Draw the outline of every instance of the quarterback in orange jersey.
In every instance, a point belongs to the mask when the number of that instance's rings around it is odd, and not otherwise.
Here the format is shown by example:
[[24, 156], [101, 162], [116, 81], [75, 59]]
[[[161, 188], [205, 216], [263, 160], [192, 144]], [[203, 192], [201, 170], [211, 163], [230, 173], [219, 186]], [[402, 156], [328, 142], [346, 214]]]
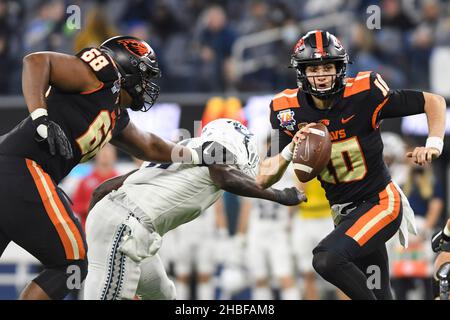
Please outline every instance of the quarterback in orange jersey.
[[385, 244], [399, 229], [400, 241], [406, 245], [408, 231], [415, 233], [413, 213], [407, 200], [398, 186], [393, 183], [383, 160], [382, 152], [383, 148], [379, 127], [382, 119], [425, 113], [428, 121], [429, 135], [425, 147], [419, 147], [407, 154], [420, 166], [442, 154], [446, 106], [443, 97], [431, 93], [409, 90], [391, 90], [378, 73], [369, 71], [359, 72], [355, 78], [346, 78], [346, 69], [349, 59], [346, 50], [335, 36], [325, 31], [318, 30], [309, 32], [298, 41], [291, 56], [291, 67], [296, 70], [298, 88], [285, 90], [274, 97], [270, 105], [271, 112], [270, 121], [277, 134], [273, 146], [278, 141], [279, 149], [272, 148], [261, 166], [257, 181], [263, 187], [269, 187], [282, 176], [292, 158], [294, 144], [305, 140], [311, 124], [320, 122], [326, 125], [331, 135], [332, 143], [331, 160], [318, 177], [331, 205], [335, 229], [317, 245], [313, 252], [313, 267], [323, 278], [336, 286], [352, 299], [392, 299], [389, 280], [388, 261]]

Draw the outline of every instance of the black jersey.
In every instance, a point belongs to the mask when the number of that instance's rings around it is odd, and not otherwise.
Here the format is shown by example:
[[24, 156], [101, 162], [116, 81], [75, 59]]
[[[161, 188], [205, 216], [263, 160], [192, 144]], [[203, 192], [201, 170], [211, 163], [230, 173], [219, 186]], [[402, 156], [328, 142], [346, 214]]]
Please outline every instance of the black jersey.
[[0, 154], [4, 155], [24, 157], [36, 161], [57, 183], [69, 173], [73, 167], [92, 158], [109, 140], [120, 132], [129, 123], [129, 116], [125, 110], [119, 110], [118, 101], [120, 89], [120, 76], [112, 59], [97, 48], [85, 48], [76, 55], [91, 68], [101, 82], [99, 88], [88, 92], [74, 93], [68, 93], [51, 86], [47, 95], [48, 118], [57, 123], [62, 129], [71, 143], [74, 155], [72, 159], [67, 160], [57, 154], [53, 157], [49, 152], [47, 140], [40, 142], [35, 141], [35, 130], [30, 116], [25, 119], [12, 130], [0, 138]]
[[376, 194], [388, 184], [391, 178], [383, 159], [383, 146], [379, 128], [379, 114], [389, 97], [390, 91], [383, 79], [376, 73], [368, 71], [358, 73], [357, 77], [346, 79], [346, 86], [336, 103], [330, 109], [324, 110], [319, 109], [314, 106], [308, 95], [298, 89], [288, 89], [276, 95], [271, 103], [271, 120], [272, 128], [280, 130], [279, 140], [280, 150], [290, 143], [294, 135], [304, 124], [312, 122], [320, 122], [326, 125], [330, 133], [332, 141], [331, 159], [327, 167], [320, 174], [318, 178], [326, 192], [326, 196], [331, 204], [352, 202], [366, 199]]

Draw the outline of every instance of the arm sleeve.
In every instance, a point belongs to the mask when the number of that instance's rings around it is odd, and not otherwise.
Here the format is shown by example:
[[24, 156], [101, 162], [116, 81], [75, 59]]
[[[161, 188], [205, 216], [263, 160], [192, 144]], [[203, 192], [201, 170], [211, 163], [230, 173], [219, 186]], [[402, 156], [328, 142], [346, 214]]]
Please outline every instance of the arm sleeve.
[[400, 117], [412, 115], [419, 114], [424, 112], [424, 106], [425, 102], [423, 94], [421, 91], [407, 90], [391, 90], [389, 94], [388, 99], [386, 103], [381, 109], [378, 115], [378, 120], [384, 119]]
[[277, 118], [276, 114], [273, 110], [272, 101], [270, 107], [270, 120], [272, 128], [270, 140], [272, 142], [267, 151], [267, 157], [272, 157], [280, 153], [284, 147], [285, 147], [292, 141], [292, 137], [283, 131]]

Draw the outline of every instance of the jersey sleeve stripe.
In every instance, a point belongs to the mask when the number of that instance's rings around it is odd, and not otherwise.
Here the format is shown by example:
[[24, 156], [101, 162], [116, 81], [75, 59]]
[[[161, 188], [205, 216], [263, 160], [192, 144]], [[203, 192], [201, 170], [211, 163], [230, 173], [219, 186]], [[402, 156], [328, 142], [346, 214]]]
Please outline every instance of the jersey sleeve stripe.
[[85, 95], [91, 94], [96, 92], [100, 90], [104, 87], [104, 83], [102, 81], [99, 86], [96, 88], [91, 90], [80, 92], [80, 94]]
[[390, 98], [388, 97], [380, 103], [375, 110], [372, 116], [372, 121], [371, 121], [373, 129], [377, 129], [379, 125], [377, 122], [379, 112], [380, 112], [388, 100]]
[[66, 259], [71, 260], [85, 259], [85, 250], [84, 243], [78, 230], [74, 223], [67, 213], [59, 198], [54, 185], [48, 176], [35, 161], [26, 159], [26, 165], [36, 185], [44, 207], [61, 240], [66, 255]]

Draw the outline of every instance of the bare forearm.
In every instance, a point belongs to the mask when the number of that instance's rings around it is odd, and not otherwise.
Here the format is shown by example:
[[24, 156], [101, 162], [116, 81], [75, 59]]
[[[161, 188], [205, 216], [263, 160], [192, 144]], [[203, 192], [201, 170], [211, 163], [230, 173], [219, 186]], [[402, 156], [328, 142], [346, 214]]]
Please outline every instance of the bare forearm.
[[39, 108], [47, 108], [46, 103], [45, 94], [49, 87], [50, 64], [47, 56], [40, 54], [30, 54], [23, 59], [22, 82], [22, 87], [23, 93], [28, 109], [30, 113]]
[[445, 134], [446, 110], [446, 104], [445, 99], [441, 96], [425, 92], [423, 92], [425, 101], [424, 111], [426, 113], [429, 130], [429, 137], [438, 137], [443, 138]]
[[263, 188], [267, 188], [278, 182], [285, 172], [289, 164], [289, 162], [280, 155], [282, 154], [279, 154], [271, 158], [267, 158], [260, 164], [260, 170], [256, 179], [256, 183]]

